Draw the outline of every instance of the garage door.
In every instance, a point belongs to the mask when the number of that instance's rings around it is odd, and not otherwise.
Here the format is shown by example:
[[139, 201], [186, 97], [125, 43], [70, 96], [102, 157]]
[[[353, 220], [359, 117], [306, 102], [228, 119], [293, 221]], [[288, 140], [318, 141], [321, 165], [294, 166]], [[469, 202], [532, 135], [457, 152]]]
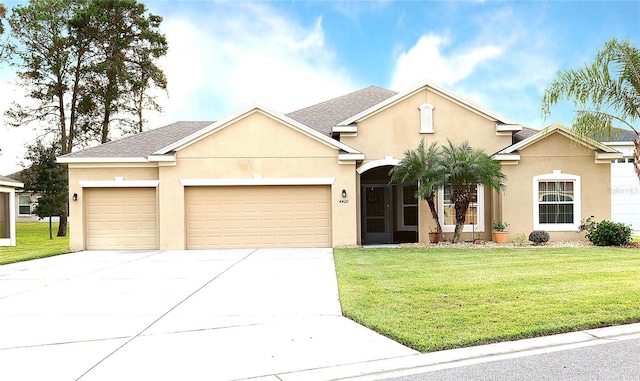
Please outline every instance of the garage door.
[[85, 226], [86, 248], [91, 250], [157, 249], [157, 241], [156, 188], [89, 188], [84, 190], [85, 206]]
[[241, 187], [186, 187], [187, 247], [191, 249], [249, 247], [331, 247], [331, 239], [330, 186], [245, 186]]

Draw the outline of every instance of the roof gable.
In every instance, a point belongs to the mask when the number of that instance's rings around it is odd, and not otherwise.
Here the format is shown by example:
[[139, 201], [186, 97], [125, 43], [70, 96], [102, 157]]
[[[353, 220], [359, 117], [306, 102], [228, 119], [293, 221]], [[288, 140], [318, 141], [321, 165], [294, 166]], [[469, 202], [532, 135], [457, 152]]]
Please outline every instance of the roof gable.
[[173, 151], [178, 151], [206, 137], [215, 132], [228, 126], [252, 113], [259, 112], [278, 121], [319, 142], [338, 150], [346, 152], [348, 154], [352, 154], [361, 155], [359, 151], [345, 144], [331, 138], [289, 117], [277, 112], [268, 109], [262, 106], [256, 104], [243, 109], [199, 130], [154, 152], [153, 155], [163, 155]]
[[385, 100], [371, 107], [336, 124], [336, 126], [348, 126], [364, 119], [388, 107], [409, 97], [419, 91], [428, 88], [454, 101], [459, 103], [468, 108], [491, 119], [495, 120], [501, 124], [519, 126], [518, 124], [503, 116], [487, 109], [459, 95], [438, 86], [428, 81], [424, 81], [407, 90]]
[[519, 160], [519, 156], [518, 151], [526, 148], [539, 142], [546, 137], [556, 133], [560, 134], [577, 143], [595, 151], [596, 158], [596, 162], [607, 162], [612, 159], [622, 157], [622, 154], [616, 150], [586, 136], [579, 136], [572, 130], [566, 126], [560, 123], [555, 123], [516, 143], [500, 151], [493, 156], [494, 160], [508, 161]]

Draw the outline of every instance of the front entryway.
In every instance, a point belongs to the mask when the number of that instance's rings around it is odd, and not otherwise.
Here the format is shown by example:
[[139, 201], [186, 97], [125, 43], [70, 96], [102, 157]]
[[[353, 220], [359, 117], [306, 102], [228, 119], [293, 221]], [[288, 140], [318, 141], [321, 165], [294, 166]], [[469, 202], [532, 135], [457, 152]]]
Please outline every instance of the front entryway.
[[363, 195], [362, 204], [363, 210], [364, 240], [367, 244], [380, 243], [389, 243], [393, 242], [393, 232], [392, 228], [393, 224], [392, 217], [393, 216], [391, 202], [391, 185], [367, 185], [362, 187], [361, 194]]
[[392, 166], [381, 166], [367, 171], [361, 174], [360, 202], [361, 212], [361, 240], [364, 245], [413, 242], [418, 242], [418, 205], [415, 195], [417, 188], [415, 184], [394, 184], [390, 182], [389, 172]]

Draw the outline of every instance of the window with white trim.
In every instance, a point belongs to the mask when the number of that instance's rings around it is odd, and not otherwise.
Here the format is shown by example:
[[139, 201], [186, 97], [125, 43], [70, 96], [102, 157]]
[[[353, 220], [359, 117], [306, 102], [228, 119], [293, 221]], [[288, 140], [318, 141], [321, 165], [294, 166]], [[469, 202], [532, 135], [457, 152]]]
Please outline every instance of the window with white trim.
[[434, 133], [433, 118], [433, 111], [435, 107], [430, 104], [426, 103], [419, 106], [420, 114], [420, 129], [419, 133]]
[[21, 195], [19, 196], [18, 197], [18, 211], [19, 215], [31, 215], [31, 197], [27, 195]]
[[554, 170], [552, 173], [535, 176], [533, 179], [533, 202], [534, 230], [563, 231], [575, 231], [579, 228], [581, 217], [580, 177], [575, 175], [568, 174], [564, 174], [559, 170]]
[[[484, 187], [478, 183], [473, 191], [472, 198], [466, 213], [465, 220], [465, 224], [463, 228], [463, 232], [484, 232]], [[448, 232], [452, 232], [455, 230], [456, 218], [454, 205], [451, 201], [451, 195], [452, 189], [451, 185], [446, 185], [438, 190], [438, 212], [443, 231]]]
[[418, 199], [416, 199], [417, 185], [399, 185], [398, 188], [397, 206], [398, 214], [398, 229], [404, 231], [417, 231], [418, 225]]

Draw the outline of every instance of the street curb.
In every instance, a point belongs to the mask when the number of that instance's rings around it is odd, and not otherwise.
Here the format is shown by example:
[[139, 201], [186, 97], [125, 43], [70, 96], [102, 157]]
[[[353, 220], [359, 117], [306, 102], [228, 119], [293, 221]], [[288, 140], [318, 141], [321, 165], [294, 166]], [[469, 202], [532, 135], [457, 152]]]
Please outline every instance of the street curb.
[[276, 379], [283, 381], [371, 381], [422, 373], [493, 361], [515, 358], [576, 348], [596, 345], [631, 339], [640, 338], [640, 323], [601, 328], [514, 341], [414, 355], [337, 366], [282, 374], [278, 374]]

